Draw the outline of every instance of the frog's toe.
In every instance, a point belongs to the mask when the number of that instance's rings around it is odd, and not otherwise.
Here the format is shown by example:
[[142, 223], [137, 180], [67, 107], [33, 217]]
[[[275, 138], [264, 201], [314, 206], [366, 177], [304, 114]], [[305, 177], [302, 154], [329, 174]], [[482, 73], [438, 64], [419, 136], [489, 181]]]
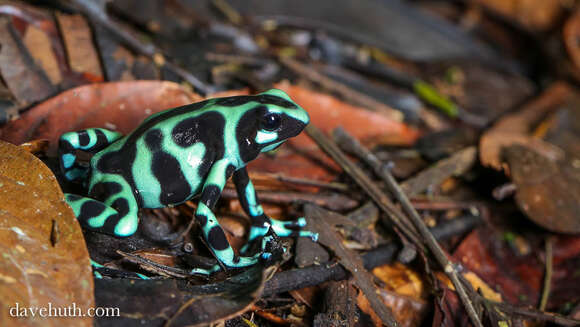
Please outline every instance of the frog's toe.
[[207, 277], [208, 276], [220, 270], [221, 268], [222, 267], [218, 265], [214, 265], [214, 266], [208, 269], [199, 268], [195, 268], [190, 271], [190, 274], [193, 275], [199, 275]]
[[303, 233], [300, 233], [300, 229], [306, 225], [306, 221], [303, 216], [295, 221], [284, 221], [272, 220], [272, 228], [277, 235], [281, 237], [295, 236], [296, 235], [309, 237], [310, 236]]
[[267, 260], [272, 257], [272, 253], [268, 252], [263, 252], [261, 255], [262, 259]]

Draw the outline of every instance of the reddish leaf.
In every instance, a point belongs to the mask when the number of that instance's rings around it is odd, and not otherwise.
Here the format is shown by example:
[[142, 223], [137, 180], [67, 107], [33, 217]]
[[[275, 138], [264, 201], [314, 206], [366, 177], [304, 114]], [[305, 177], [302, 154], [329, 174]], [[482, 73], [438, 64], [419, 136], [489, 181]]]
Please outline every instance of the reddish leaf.
[[176, 83], [157, 81], [134, 81], [130, 82], [121, 82], [94, 84], [79, 87], [64, 92], [27, 111], [20, 119], [11, 122], [0, 130], [0, 138], [18, 144], [34, 139], [42, 138], [50, 140], [53, 150], [57, 143], [58, 137], [65, 132], [92, 127], [103, 127], [127, 133], [139, 125], [142, 120], [155, 112], [201, 100], [200, 97], [187, 91]]
[[453, 256], [467, 268], [475, 273], [495, 289], [498, 290], [507, 301], [512, 303], [535, 304], [539, 293], [542, 280], [543, 272], [542, 267], [535, 256], [521, 257], [516, 257], [506, 245], [492, 233], [488, 230], [476, 230], [469, 235], [458, 247]]
[[[532, 248], [528, 255], [516, 255], [505, 240], [490, 229], [481, 229], [473, 232], [463, 240], [452, 256], [488, 284], [491, 288], [500, 293], [507, 302], [514, 304], [536, 306], [541, 291], [545, 267], [543, 242], [529, 240]], [[553, 245], [553, 267], [552, 290], [547, 308], [554, 309], [568, 301], [580, 292], [580, 277], [578, 270], [580, 247], [580, 237], [556, 236]], [[527, 238], [538, 237], [535, 233]], [[538, 235], [541, 240], [542, 235]]]

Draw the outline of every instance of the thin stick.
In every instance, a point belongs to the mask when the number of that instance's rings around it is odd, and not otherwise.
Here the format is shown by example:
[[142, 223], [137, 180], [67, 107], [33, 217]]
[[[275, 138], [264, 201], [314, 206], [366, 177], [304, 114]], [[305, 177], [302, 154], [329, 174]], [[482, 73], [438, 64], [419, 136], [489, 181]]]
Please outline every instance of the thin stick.
[[539, 310], [544, 311], [546, 307], [551, 290], [551, 285], [553, 266], [553, 250], [552, 252], [553, 245], [553, 241], [552, 237], [548, 236], [545, 241], [545, 252], [546, 260], [545, 267], [544, 284], [539, 306]]
[[318, 145], [326, 153], [336, 162], [340, 165], [343, 170], [352, 177], [359, 186], [368, 193], [381, 210], [388, 214], [390, 220], [405, 236], [415, 244], [421, 245], [421, 242], [417, 239], [417, 235], [414, 227], [407, 221], [399, 210], [394, 205], [386, 194], [384, 194], [376, 184], [372, 182], [368, 176], [348, 158], [336, 144], [326, 136], [316, 127], [312, 123], [305, 128], [306, 132]]
[[472, 302], [469, 298], [465, 289], [459, 277], [454, 265], [448, 258], [430, 231], [392, 175], [387, 166], [382, 164], [374, 154], [343, 130], [337, 130], [341, 138], [347, 139], [365, 161], [374, 169], [376, 174], [383, 179], [391, 192], [400, 203], [404, 211], [411, 220], [416, 228], [419, 232], [425, 244], [433, 254], [438, 262], [452, 282], [473, 324], [478, 327], [483, 327], [482, 323], [478, 315]]

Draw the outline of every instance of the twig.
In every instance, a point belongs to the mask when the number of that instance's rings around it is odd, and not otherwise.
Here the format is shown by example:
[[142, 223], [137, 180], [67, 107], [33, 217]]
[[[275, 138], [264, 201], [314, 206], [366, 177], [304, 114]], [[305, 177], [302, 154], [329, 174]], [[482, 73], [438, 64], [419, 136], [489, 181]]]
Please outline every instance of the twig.
[[401, 325], [395, 318], [390, 308], [386, 306], [377, 293], [377, 287], [373, 281], [373, 277], [365, 268], [362, 258], [355, 252], [346, 248], [342, 241], [342, 239], [332, 227], [331, 222], [333, 222], [335, 216], [342, 217], [338, 214], [314, 205], [309, 204], [305, 206], [305, 214], [308, 218], [308, 228], [314, 232], [319, 233], [319, 242], [330, 248], [336, 255], [339, 259], [342, 266], [351, 273], [354, 283], [361, 291], [369, 302], [371, 307], [384, 324], [390, 327], [396, 327]]
[[239, 25], [242, 21], [242, 17], [229, 3], [224, 0], [212, 0], [211, 3], [214, 7], [220, 11], [230, 22], [236, 25]]
[[279, 174], [280, 175], [275, 175], [275, 178], [282, 182], [286, 182], [301, 185], [305, 185], [312, 186], [329, 189], [333, 189], [339, 191], [347, 191], [350, 189], [348, 185], [343, 183], [335, 182], [324, 182], [313, 180], [307, 179], [288, 176], [283, 175]]
[[245, 55], [233, 54], [226, 54], [209, 52], [205, 54], [205, 59], [209, 61], [219, 62], [226, 63], [231, 63], [247, 65], [251, 65], [260, 66], [271, 63], [271, 60], [259, 57]]
[[[303, 288], [317, 285], [332, 280], [342, 280], [348, 278], [348, 273], [342, 266], [336, 263], [324, 263], [319, 265], [314, 265], [302, 268], [283, 271], [278, 273], [270, 280], [267, 283], [264, 290], [263, 296], [267, 296], [281, 293]], [[458, 217], [450, 221], [444, 222], [430, 230], [437, 239], [443, 241], [448, 239], [454, 236], [463, 234], [472, 229], [481, 222], [481, 218], [476, 216], [466, 216], [462, 217]], [[391, 242], [369, 251], [362, 255], [364, 266], [367, 270], [392, 262], [401, 247], [398, 242], [392, 241]]]
[[553, 266], [553, 250], [552, 252], [553, 245], [553, 241], [552, 237], [548, 236], [545, 241], [545, 267], [544, 284], [539, 306], [539, 310], [544, 311], [546, 307], [550, 293], [551, 289], [551, 285]]
[[542, 321], [551, 322], [564, 326], [580, 326], [580, 320], [573, 319], [566, 317], [560, 315], [555, 313], [539, 311], [531, 308], [530, 309], [526, 308], [517, 307], [504, 302], [496, 302], [481, 298], [489, 304], [495, 307], [496, 310], [499, 310], [512, 316], [519, 317], [525, 319], [530, 319], [538, 321]]
[[61, 1], [64, 6], [71, 4], [86, 15], [93, 21], [101, 25], [109, 32], [115, 36], [133, 50], [140, 54], [147, 56], [151, 59], [158, 65], [166, 68], [177, 75], [197, 89], [203, 96], [215, 92], [213, 87], [203, 82], [191, 73], [171, 62], [167, 61], [163, 55], [161, 50], [157, 49], [153, 44], [140, 41], [118, 24], [112, 21], [107, 14], [104, 8], [105, 1], [85, 0], [70, 0], [69, 2]]
[[417, 238], [415, 229], [404, 217], [397, 207], [396, 208], [387, 195], [383, 193], [377, 185], [371, 181], [369, 177], [346, 156], [335, 143], [326, 136], [316, 127], [312, 123], [305, 128], [306, 132], [318, 145], [326, 153], [336, 162], [340, 165], [343, 170], [352, 177], [359, 186], [368, 193], [373, 200], [383, 212], [387, 213], [392, 223], [404, 236], [415, 244], [421, 244]]
[[296, 73], [318, 84], [331, 91], [337, 92], [346, 99], [364, 107], [370, 110], [379, 112], [384, 114], [391, 119], [397, 121], [402, 121], [404, 117], [402, 113], [382, 103], [367, 95], [357, 91], [341, 83], [339, 83], [329, 78], [318, 72], [312, 67], [307, 66], [291, 58], [280, 57], [280, 62], [287, 67]]
[[452, 282], [473, 324], [477, 327], [484, 327], [478, 315], [472, 302], [469, 298], [466, 290], [460, 279], [453, 263], [449, 260], [447, 256], [427, 227], [405, 194], [392, 175], [387, 166], [382, 164], [373, 154], [355, 139], [350, 136], [343, 130], [337, 130], [337, 134], [344, 139], [350, 139], [349, 142], [362, 157], [366, 161], [374, 168], [376, 174], [383, 179], [391, 192], [400, 203], [404, 211], [411, 220], [416, 228], [419, 232], [425, 245], [427, 246]]

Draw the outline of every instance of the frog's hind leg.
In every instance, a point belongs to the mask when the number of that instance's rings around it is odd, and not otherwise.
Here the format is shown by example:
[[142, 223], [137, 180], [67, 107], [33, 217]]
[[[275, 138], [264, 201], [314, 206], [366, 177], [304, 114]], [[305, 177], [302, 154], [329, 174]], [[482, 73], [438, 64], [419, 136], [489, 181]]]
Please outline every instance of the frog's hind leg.
[[81, 180], [85, 178], [88, 170], [86, 167], [82, 167], [76, 163], [76, 151], [81, 150], [92, 153], [96, 153], [123, 136], [120, 133], [100, 128], [92, 128], [74, 132], [69, 132], [61, 135], [59, 139], [58, 154], [61, 170], [66, 179], [70, 181], [77, 180]]
[[126, 237], [134, 234], [137, 229], [138, 223], [138, 204], [132, 193], [129, 185], [119, 177], [115, 175], [111, 175], [100, 180], [92, 185], [89, 195], [99, 199], [105, 198], [102, 202], [88, 197], [84, 197], [72, 194], [65, 194], [66, 200], [73, 210], [80, 224], [87, 229], [119, 237]]

